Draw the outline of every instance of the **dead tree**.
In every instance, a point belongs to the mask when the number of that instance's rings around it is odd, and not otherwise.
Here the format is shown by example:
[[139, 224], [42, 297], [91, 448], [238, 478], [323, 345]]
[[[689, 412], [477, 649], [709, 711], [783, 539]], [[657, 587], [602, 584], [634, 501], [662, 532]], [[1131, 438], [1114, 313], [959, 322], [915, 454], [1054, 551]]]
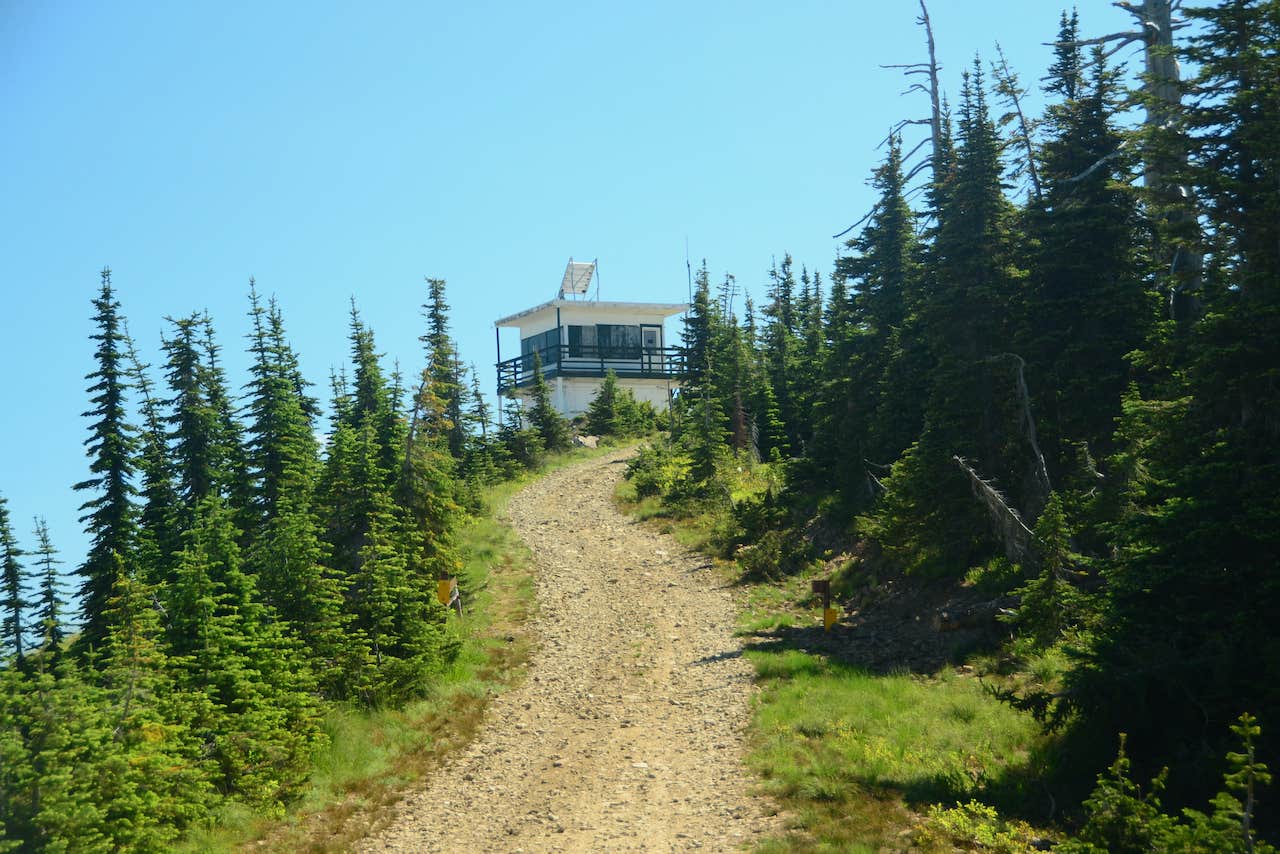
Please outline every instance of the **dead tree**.
[[956, 455], [953, 460], [969, 480], [973, 494], [985, 507], [993, 532], [1001, 540], [1007, 560], [1014, 563], [1024, 563], [1031, 554], [1031, 549], [1036, 535], [1026, 524], [1020, 515], [990, 481], [983, 478], [961, 457]]
[[1026, 362], [1022, 357], [1013, 353], [1003, 353], [985, 360], [990, 363], [1008, 361], [1013, 363], [1015, 380], [1014, 389], [1018, 404], [1019, 418], [1019, 427], [1030, 449], [1030, 461], [1027, 479], [1030, 485], [1024, 507], [1025, 517], [1035, 520], [1048, 501], [1052, 487], [1045, 459], [1040, 448], [1025, 375]]
[[[928, 57], [928, 61], [919, 63], [885, 65], [880, 67], [901, 69], [906, 77], [920, 76], [926, 78], [927, 82], [914, 81], [902, 94], [921, 92], [929, 95], [931, 108], [928, 118], [904, 119], [893, 125], [881, 145], [886, 144], [901, 133], [904, 128], [914, 125], [929, 125], [930, 134], [910, 149], [902, 158], [905, 163], [915, 156], [927, 143], [931, 145], [931, 156], [921, 161], [908, 170], [904, 178], [904, 183], [910, 182], [926, 167], [934, 168], [934, 180], [938, 179], [937, 159], [942, 148], [943, 128], [942, 98], [934, 37], [925, 0], [919, 0], [921, 13], [915, 22], [925, 29]], [[833, 239], [838, 239], [856, 229], [873, 216], [875, 208], [845, 230], [833, 235]]]

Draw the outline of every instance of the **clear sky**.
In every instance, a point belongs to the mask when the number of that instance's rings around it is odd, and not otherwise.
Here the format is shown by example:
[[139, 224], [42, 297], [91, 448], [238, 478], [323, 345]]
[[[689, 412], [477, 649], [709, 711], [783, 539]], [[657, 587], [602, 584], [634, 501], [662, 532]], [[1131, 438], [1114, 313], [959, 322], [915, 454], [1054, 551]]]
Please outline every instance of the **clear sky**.
[[[454, 333], [488, 389], [493, 388], [493, 319], [554, 297], [567, 259], [599, 259], [602, 299], [679, 302], [687, 295], [685, 251], [760, 296], [772, 259], [790, 251], [798, 264], [828, 274], [840, 243], [830, 237], [861, 217], [872, 201], [865, 183], [887, 130], [899, 118], [925, 116], [928, 102], [882, 64], [921, 61], [925, 55], [916, 2], [789, 2], [464, 3], [101, 3], [0, 0], [0, 485], [22, 544], [29, 547], [32, 516], [44, 515], [70, 569], [86, 548], [71, 484], [87, 476], [84, 374], [93, 369], [89, 305], [106, 264], [143, 355], [155, 363], [165, 317], [209, 310], [234, 384], [244, 382], [247, 280], [278, 298], [304, 371], [325, 397], [330, 368], [345, 363], [348, 299], [354, 296], [382, 351], [417, 373], [424, 275], [448, 279]], [[990, 59], [998, 39], [1024, 83], [1035, 84], [1047, 68], [1061, 4], [1039, 0], [932, 0], [931, 12], [947, 89], [954, 96], [975, 51]], [[1125, 29], [1129, 19], [1104, 0], [1081, 0], [1081, 22], [1087, 35]]]

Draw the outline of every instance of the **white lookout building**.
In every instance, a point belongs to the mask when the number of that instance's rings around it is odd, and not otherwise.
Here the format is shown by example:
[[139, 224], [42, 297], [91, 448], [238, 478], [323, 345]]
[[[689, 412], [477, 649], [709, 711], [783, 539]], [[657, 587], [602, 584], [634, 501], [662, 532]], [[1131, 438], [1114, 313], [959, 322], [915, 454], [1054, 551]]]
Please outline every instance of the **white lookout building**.
[[[596, 272], [596, 262], [585, 263], [569, 260], [557, 298], [496, 320], [498, 395], [516, 395], [526, 408], [530, 403], [536, 353], [541, 358], [542, 372], [550, 388], [552, 405], [569, 419], [586, 412], [608, 370], [615, 371], [620, 387], [631, 389], [637, 400], [648, 401], [660, 411], [666, 411], [683, 369], [683, 351], [667, 344], [664, 320], [689, 309], [686, 303], [605, 302], [589, 297], [589, 289]], [[502, 327], [519, 329], [520, 355], [503, 361], [500, 334]]]

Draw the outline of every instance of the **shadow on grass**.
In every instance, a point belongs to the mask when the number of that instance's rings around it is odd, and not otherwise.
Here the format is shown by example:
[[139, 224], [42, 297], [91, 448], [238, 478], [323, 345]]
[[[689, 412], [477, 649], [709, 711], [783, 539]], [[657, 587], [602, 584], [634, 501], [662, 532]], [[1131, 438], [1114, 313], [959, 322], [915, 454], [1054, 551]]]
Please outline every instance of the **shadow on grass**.
[[824, 657], [832, 662], [878, 675], [896, 675], [906, 673], [930, 676], [943, 667], [961, 665], [973, 653], [995, 647], [996, 639], [983, 632], [940, 633], [914, 624], [899, 626], [837, 624], [830, 632], [819, 626], [783, 625], [748, 633], [744, 650], [766, 653], [780, 653], [794, 650]]
[[934, 804], [950, 806], [976, 799], [997, 808], [1002, 814], [1040, 825], [1059, 819], [1064, 806], [1077, 804], [1088, 790], [1079, 788], [1081, 779], [1092, 781], [1091, 771], [1082, 772], [1077, 739], [1045, 735], [1029, 716], [1004, 705], [971, 677], [946, 666], [890, 666], [885, 657], [871, 656], [873, 667], [865, 666], [861, 646], [820, 627], [787, 627], [756, 634], [744, 647], [766, 692], [756, 730], [770, 734], [758, 754], [782, 787], [779, 794], [807, 801], [853, 796], [854, 792], [895, 797], [921, 813]]

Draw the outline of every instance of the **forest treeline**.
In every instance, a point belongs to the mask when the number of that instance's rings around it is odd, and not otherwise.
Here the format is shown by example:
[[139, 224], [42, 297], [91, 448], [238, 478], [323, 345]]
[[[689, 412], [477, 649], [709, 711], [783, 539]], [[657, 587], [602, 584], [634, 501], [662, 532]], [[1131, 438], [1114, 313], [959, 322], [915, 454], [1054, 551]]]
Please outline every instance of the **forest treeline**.
[[[1173, 49], [1148, 46], [1149, 68], [1172, 55], [1192, 73], [1183, 82], [1148, 75], [1130, 92], [1107, 60], [1108, 41], [1083, 39], [1075, 13], [1062, 15], [1043, 89], [1047, 105], [1039, 118], [1023, 113], [1027, 91], [1003, 62], [966, 71], [954, 110], [942, 100], [924, 160], [908, 163], [896, 133], [870, 181], [878, 196], [825, 281], [785, 258], [769, 271], [764, 304], [740, 303], [732, 275], [716, 287], [703, 263], [685, 330], [689, 373], [681, 389], [671, 442], [646, 451], [631, 469], [636, 489], [696, 508], [734, 504], [720, 544], [756, 574], [796, 571], [823, 554], [812, 533], [837, 529], [856, 549], [866, 578], [896, 573], [993, 590], [1004, 606], [1010, 660], [1026, 663], [1053, 650], [1066, 668], [1052, 680], [1028, 680], [1005, 697], [1091, 751], [1099, 772], [1126, 732], [1128, 760], [1144, 782], [1166, 764], [1174, 803], [1196, 802], [1218, 788], [1237, 716], [1251, 712], [1262, 728], [1257, 754], [1275, 766], [1280, 719], [1280, 97], [1280, 2], [1228, 1], [1188, 11], [1190, 25]], [[732, 499], [733, 473], [753, 457], [784, 471], [782, 485], [755, 499]], [[1258, 794], [1258, 808], [1274, 822], [1273, 795]], [[1149, 119], [1133, 127], [1135, 106], [1145, 107]]]
[[41, 519], [25, 551], [2, 497], [0, 513], [0, 850], [165, 851], [192, 825], [211, 821], [220, 805], [233, 800], [260, 812], [278, 812], [303, 790], [315, 753], [324, 747], [322, 716], [332, 706], [393, 707], [425, 694], [458, 652], [459, 640], [435, 594], [437, 578], [453, 575], [460, 563], [453, 532], [464, 514], [479, 509], [479, 487], [539, 465], [545, 449], [562, 449], [570, 435], [548, 404], [544, 382], [533, 421], [514, 416], [496, 431], [476, 376], [461, 365], [449, 329], [444, 280], [428, 279], [423, 335], [425, 366], [411, 384], [382, 366], [372, 332], [351, 304], [350, 366], [333, 375], [327, 421], [301, 372], [276, 301], [263, 299], [249, 280], [249, 380], [238, 395], [228, 386], [211, 320], [203, 313], [169, 319], [158, 367], [141, 363], [107, 269], [94, 300], [93, 369], [87, 377], [89, 478], [78, 484], [91, 551], [72, 571], [79, 584], [73, 600], [62, 586], [62, 562]]

